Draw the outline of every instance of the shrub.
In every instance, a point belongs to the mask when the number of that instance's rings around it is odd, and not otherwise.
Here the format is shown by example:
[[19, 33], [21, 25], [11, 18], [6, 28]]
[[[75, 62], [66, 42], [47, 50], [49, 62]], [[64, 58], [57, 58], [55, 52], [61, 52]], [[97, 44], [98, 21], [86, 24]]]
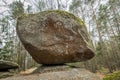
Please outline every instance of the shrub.
[[120, 71], [116, 71], [118, 72], [115, 72], [111, 74], [106, 75], [103, 79], [104, 80], [120, 80]]

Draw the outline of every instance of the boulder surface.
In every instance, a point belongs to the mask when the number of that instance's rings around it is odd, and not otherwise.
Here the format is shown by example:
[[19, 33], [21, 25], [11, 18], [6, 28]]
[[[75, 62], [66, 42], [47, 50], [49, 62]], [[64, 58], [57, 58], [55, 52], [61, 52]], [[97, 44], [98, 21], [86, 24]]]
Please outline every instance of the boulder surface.
[[94, 55], [93, 51], [89, 48], [87, 42], [89, 42], [89, 39], [87, 31], [83, 21], [76, 17], [72, 14], [64, 11], [52, 10], [54, 11], [45, 11], [35, 14], [24, 14], [20, 17], [18, 18], [17, 25], [17, 31], [18, 35], [26, 50], [28, 51], [35, 61], [41, 64], [61, 64], [70, 62], [81, 61], [85, 61], [91, 59]]

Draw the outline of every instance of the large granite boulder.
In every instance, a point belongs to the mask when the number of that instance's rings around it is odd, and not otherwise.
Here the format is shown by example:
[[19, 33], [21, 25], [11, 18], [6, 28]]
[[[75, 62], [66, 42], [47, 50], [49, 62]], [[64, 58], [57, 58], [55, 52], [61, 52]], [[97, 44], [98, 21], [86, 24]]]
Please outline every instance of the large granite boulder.
[[35, 61], [41, 64], [61, 64], [69, 62], [82, 61], [88, 60], [92, 58], [94, 55], [93, 51], [89, 48], [87, 42], [89, 42], [89, 40], [86, 28], [84, 24], [80, 19], [76, 17], [72, 14], [64, 11], [52, 10], [54, 11], [46, 11], [35, 14], [24, 14], [20, 17], [18, 18], [17, 25], [17, 31], [18, 35], [26, 50], [28, 51]]
[[18, 64], [17, 64], [13, 62], [2, 60], [0, 60], [0, 71], [8, 71], [10, 69], [15, 69], [19, 67]]

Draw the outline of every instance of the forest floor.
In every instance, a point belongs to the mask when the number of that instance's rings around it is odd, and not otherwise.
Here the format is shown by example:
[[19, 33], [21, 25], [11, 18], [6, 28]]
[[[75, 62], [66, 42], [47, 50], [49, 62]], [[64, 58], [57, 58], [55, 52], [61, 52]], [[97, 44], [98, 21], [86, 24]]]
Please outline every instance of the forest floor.
[[[54, 72], [52, 74], [51, 73], [49, 74], [49, 72], [48, 72], [44, 74], [44, 73], [42, 75], [40, 73], [34, 73], [34, 74], [31, 74], [33, 71], [36, 70], [36, 68], [32, 68], [25, 71], [21, 71], [19, 74], [16, 74], [16, 75], [7, 78], [2, 78], [2, 79], [0, 79], [0, 80], [46, 80], [46, 79], [44, 79], [44, 77], [48, 78], [47, 80], [49, 80], [49, 78], [53, 78], [54, 80], [58, 80], [58, 79], [54, 79], [54, 76], [53, 75], [56, 75], [56, 72]], [[100, 73], [96, 73], [97, 76], [99, 76], [102, 79], [104, 77], [104, 75]], [[86, 74], [87, 72], [89, 75], [92, 75], [88, 73], [88, 72], [84, 71], [81, 68], [80, 73], [82, 73], [82, 74]], [[59, 75], [63, 75], [64, 76], [63, 74], [65, 74], [66, 73], [66, 71], [60, 71]], [[71, 74], [74, 75], [76, 72], [74, 73], [74, 72], [71, 72], [70, 76]], [[39, 79], [40, 77], [43, 78], [43, 79]], [[47, 76], [47, 75], [51, 75], [51, 76]], [[79, 80], [79, 79], [75, 79], [75, 80]], [[68, 80], [68, 79], [65, 79], [65, 80]], [[68, 76], [68, 75], [65, 75]], [[47, 76], [47, 77], [46, 77]], [[51, 80], [51, 79], [50, 79]], [[70, 79], [71, 80], [71, 79]], [[73, 79], [72, 79], [73, 80]], [[91, 79], [90, 80], [91, 80]], [[96, 79], [95, 79], [96, 80]]]
[[98, 76], [102, 79], [105, 75], [101, 73], [96, 73], [97, 77]]

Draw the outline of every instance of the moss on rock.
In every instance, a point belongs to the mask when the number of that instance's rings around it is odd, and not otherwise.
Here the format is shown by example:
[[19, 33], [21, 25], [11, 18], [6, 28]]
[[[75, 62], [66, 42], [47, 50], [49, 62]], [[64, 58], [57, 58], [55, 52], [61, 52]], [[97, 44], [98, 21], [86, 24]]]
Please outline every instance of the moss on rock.
[[[78, 21], [79, 24], [83, 26], [84, 24], [82, 20], [75, 16], [71, 13], [64, 11], [58, 10], [54, 10], [50, 12], [55, 12], [61, 14], [59, 15], [63, 16], [67, 17], [65, 16], [72, 18], [77, 21]], [[49, 12], [49, 11], [48, 10], [48, 12]]]
[[[58, 10], [49, 10], [45, 11], [37, 13], [37, 15], [46, 14], [52, 12], [54, 12], [60, 14], [62, 16], [69, 18], [71, 18], [77, 21], [81, 26], [85, 26], [82, 20], [79, 18], [73, 15], [73, 14], [66, 11]], [[22, 19], [32, 16], [34, 16], [34, 14], [22, 14], [22, 16], [21, 14], [19, 18], [18, 16], [18, 19]], [[36, 15], [36, 14], [35, 13], [35, 15]]]

